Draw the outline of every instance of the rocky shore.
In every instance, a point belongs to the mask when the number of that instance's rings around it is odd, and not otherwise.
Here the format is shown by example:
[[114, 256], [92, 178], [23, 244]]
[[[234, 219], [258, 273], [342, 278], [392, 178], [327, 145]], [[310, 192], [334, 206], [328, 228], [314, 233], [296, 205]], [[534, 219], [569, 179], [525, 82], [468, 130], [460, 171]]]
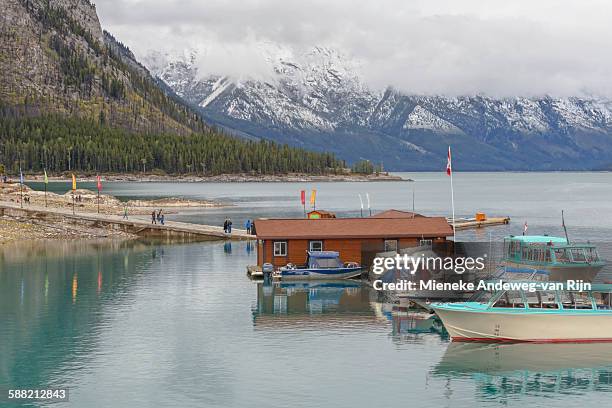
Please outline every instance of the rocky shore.
[[[170, 175], [148, 174], [106, 174], [102, 176], [103, 181], [128, 182], [162, 182], [166, 181], [181, 182], [219, 182], [217, 183], [240, 182], [374, 182], [397, 181], [414, 181], [400, 176], [385, 173], [367, 175], [359, 174], [338, 174], [320, 175], [298, 174], [270, 175], [236, 174], [227, 174], [211, 176], [193, 175]], [[77, 174], [79, 181], [96, 182], [96, 175]], [[49, 176], [49, 180], [53, 181], [58, 180], [64, 181], [69, 180], [71, 176], [69, 174], [61, 176]], [[43, 181], [44, 176], [40, 174], [26, 176], [28, 181]]]
[[[0, 244], [14, 241], [40, 239], [80, 239], [103, 238], [135, 238], [131, 234], [102, 228], [85, 228], [52, 220], [24, 217], [11, 217], [2, 215], [0, 219]], [[126, 208], [130, 216], [149, 216], [152, 211], [158, 211], [162, 209], [165, 214], [175, 213], [183, 209], [224, 207], [225, 204], [211, 201], [176, 198], [166, 198], [151, 200], [132, 200], [123, 202], [113, 196], [106, 194], [100, 194], [99, 213], [104, 214], [122, 216]], [[45, 192], [34, 190], [26, 185], [22, 187], [17, 183], [0, 183], [0, 202], [20, 204], [23, 194], [23, 207], [35, 206], [49, 208], [72, 209], [73, 203], [73, 196], [71, 191], [61, 195], [47, 191], [45, 207]], [[97, 193], [84, 189], [77, 189], [74, 193], [75, 198], [74, 203], [77, 212], [86, 213], [98, 213], [98, 198]]]

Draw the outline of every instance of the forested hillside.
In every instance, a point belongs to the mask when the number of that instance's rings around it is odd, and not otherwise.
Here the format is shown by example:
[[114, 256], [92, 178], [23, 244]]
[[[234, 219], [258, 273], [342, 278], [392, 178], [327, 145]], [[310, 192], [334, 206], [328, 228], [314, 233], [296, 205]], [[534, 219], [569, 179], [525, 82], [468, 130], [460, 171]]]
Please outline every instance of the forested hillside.
[[198, 113], [168, 88], [150, 75], [148, 70], [137, 61], [129, 49], [100, 27], [94, 5], [87, 0], [0, 0], [0, 161], [10, 173], [19, 169], [40, 171], [44, 168], [54, 172], [70, 170], [121, 172], [160, 170], [170, 173], [193, 172], [211, 174], [242, 172], [269, 173], [297, 172], [320, 173], [333, 171], [344, 164], [327, 153], [313, 153], [267, 142], [253, 143], [233, 138], [205, 124]]
[[129, 172], [161, 170], [166, 173], [193, 173], [211, 175], [227, 173], [243, 173], [274, 174], [291, 172], [318, 174], [341, 171], [344, 164], [330, 154], [309, 152], [305, 150], [282, 146], [269, 141], [249, 142], [229, 137], [213, 131], [200, 132], [183, 135], [168, 133], [142, 134], [105, 126], [91, 120], [53, 116], [26, 118], [6, 118], [0, 122], [0, 163], [4, 162], [8, 170], [17, 173], [20, 166], [40, 173], [45, 169], [52, 172], [61, 172], [72, 169], [88, 172]]

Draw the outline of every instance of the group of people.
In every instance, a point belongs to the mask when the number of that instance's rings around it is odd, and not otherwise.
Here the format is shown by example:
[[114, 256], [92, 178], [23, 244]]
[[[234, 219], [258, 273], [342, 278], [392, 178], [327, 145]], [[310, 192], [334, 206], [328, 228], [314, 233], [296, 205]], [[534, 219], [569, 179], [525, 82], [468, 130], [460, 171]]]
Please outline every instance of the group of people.
[[226, 233], [231, 233], [232, 227], [232, 223], [231, 218], [226, 218], [223, 225], [225, 234]]
[[74, 197], [75, 202], [81, 203], [82, 202], [82, 198], [81, 194], [79, 194], [75, 196]]
[[154, 209], [152, 212], [151, 216], [152, 224], [157, 224], [158, 222], [162, 225], [166, 225], [164, 224], [164, 220], [165, 218], [163, 212], [162, 214], [162, 209], [159, 209], [159, 211], [157, 213]]
[[[254, 221], [250, 220], [252, 219], [247, 219], [245, 222], [244, 226], [246, 230], [247, 234], [251, 234], [254, 235], [255, 233], [255, 226]], [[232, 231], [232, 226], [233, 224], [231, 218], [226, 218], [223, 224], [223, 228], [225, 233], [231, 233]]]

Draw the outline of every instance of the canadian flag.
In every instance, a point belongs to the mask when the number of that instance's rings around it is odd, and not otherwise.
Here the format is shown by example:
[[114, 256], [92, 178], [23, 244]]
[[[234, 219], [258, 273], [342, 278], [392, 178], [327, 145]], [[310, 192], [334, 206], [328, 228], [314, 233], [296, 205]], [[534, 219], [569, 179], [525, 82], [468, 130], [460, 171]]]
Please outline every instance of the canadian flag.
[[451, 176], [452, 172], [452, 163], [451, 152], [451, 148], [449, 145], [448, 149], [447, 164], [446, 168], [446, 172], [448, 176]]

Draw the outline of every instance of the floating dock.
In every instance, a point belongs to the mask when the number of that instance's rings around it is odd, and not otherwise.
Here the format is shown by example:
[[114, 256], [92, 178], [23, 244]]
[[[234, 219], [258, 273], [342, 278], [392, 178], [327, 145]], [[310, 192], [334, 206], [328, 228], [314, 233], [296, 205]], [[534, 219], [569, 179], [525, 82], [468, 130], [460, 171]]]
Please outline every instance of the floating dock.
[[[455, 229], [458, 230], [474, 229], [492, 226], [509, 224], [511, 218], [506, 216], [507, 217], [489, 217], [482, 220], [479, 220], [475, 218], [455, 218]], [[448, 221], [452, 226], [452, 219], [449, 218]]]
[[71, 208], [53, 208], [27, 204], [22, 207], [17, 203], [1, 201], [0, 206], [0, 216], [20, 217], [61, 222], [83, 226], [94, 226], [100, 228], [107, 228], [146, 237], [176, 238], [193, 241], [214, 240], [253, 240], [255, 236], [247, 234], [246, 230], [238, 229], [232, 229], [232, 233], [224, 233], [222, 226], [214, 226], [172, 221], [166, 221], [165, 225], [151, 224], [150, 217], [133, 215], [126, 219], [119, 215], [79, 212], [73, 213]]

